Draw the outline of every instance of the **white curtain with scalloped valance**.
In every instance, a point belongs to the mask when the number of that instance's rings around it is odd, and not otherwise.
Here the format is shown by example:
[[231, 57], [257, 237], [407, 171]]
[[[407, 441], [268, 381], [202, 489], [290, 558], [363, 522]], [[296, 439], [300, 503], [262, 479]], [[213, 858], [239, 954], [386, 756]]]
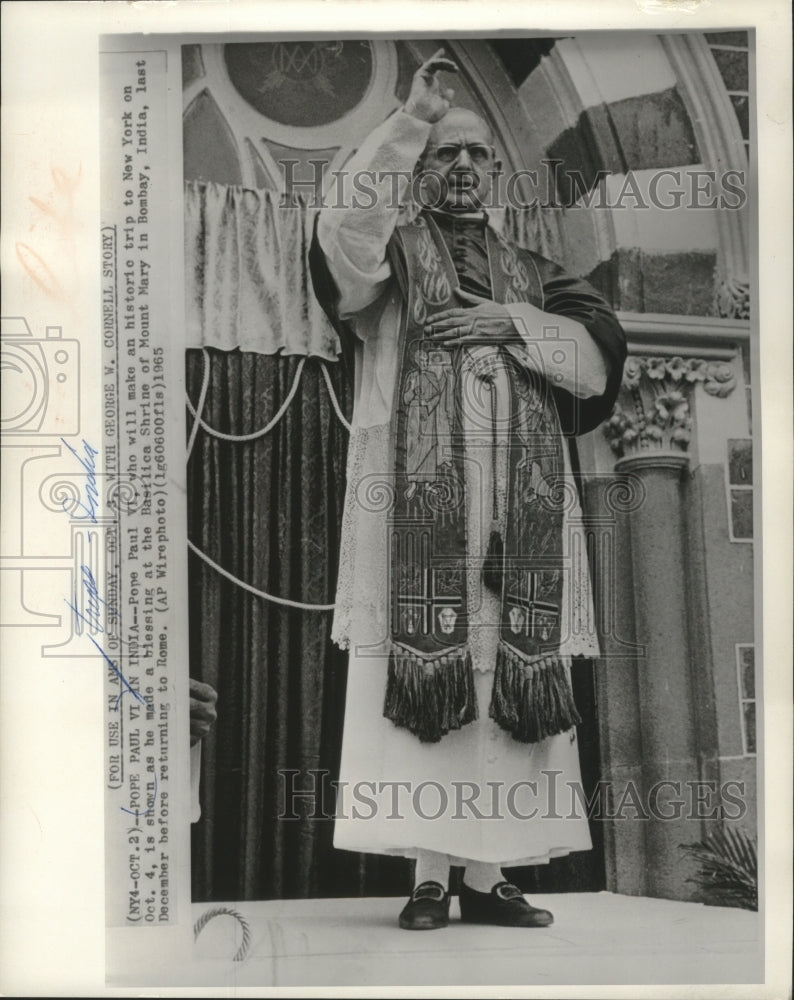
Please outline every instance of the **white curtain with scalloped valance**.
[[187, 348], [209, 347], [227, 351], [235, 349], [263, 354], [312, 355], [335, 361], [339, 351], [338, 338], [313, 294], [307, 260], [314, 215], [301, 200], [295, 207], [282, 206], [278, 193], [194, 181], [185, 185], [185, 271]]

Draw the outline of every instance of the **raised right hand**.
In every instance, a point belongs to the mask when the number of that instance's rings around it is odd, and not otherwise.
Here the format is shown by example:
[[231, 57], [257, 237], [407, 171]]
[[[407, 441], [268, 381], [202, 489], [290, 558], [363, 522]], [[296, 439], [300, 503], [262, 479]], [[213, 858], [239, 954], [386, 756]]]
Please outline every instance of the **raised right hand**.
[[448, 112], [455, 90], [442, 88], [437, 75], [439, 71], [458, 72], [458, 67], [454, 62], [445, 56], [445, 51], [442, 47], [429, 59], [419, 67], [414, 75], [410, 92], [405, 105], [405, 111], [413, 116], [429, 123], [437, 122]]

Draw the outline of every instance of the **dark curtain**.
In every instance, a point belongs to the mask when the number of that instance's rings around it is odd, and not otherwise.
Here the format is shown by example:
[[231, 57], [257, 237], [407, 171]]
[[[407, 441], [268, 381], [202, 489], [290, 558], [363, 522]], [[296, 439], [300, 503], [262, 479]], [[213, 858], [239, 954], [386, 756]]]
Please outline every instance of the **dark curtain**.
[[[564, 857], [551, 859], [548, 864], [504, 869], [508, 877], [526, 893], [582, 892], [594, 892], [606, 889], [606, 875], [604, 853], [604, 820], [595, 815], [590, 818], [590, 830], [593, 847], [591, 851], [574, 852]], [[601, 778], [596, 682], [594, 664], [590, 659], [578, 658], [573, 661], [571, 676], [574, 699], [583, 722], [576, 728], [580, 759], [582, 788], [587, 801], [591, 800]]]
[[[398, 894], [408, 891], [409, 862], [333, 850], [333, 781], [338, 777], [346, 679], [346, 657], [329, 640], [332, 612], [288, 609], [246, 592], [189, 553], [190, 675], [215, 686], [219, 696], [217, 725], [202, 746], [201, 819], [192, 829], [193, 899], [203, 901]], [[190, 540], [221, 567], [259, 590], [304, 603], [329, 604], [334, 600], [348, 433], [333, 410], [320, 366], [326, 364], [337, 396], [348, 419], [352, 408], [352, 386], [341, 365], [307, 358], [295, 397], [271, 432], [250, 443], [220, 441], [199, 429], [188, 465], [188, 527]], [[292, 386], [301, 357], [209, 350], [210, 379], [202, 416], [211, 427], [228, 434], [247, 434], [264, 426], [276, 414]], [[186, 360], [187, 392], [196, 406], [205, 372], [201, 351], [189, 349]], [[291, 798], [289, 789], [315, 791], [313, 798]]]

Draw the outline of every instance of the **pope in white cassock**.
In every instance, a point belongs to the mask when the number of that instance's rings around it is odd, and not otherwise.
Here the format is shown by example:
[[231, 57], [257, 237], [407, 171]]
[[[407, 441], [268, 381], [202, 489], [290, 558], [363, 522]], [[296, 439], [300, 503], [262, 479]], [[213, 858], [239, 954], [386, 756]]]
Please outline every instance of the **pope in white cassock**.
[[[489, 125], [473, 112], [451, 107], [453, 92], [440, 86], [439, 72], [457, 69], [440, 51], [416, 72], [406, 105], [375, 130], [348, 165], [319, 215], [310, 259], [316, 292], [355, 363], [355, 395], [333, 640], [351, 652], [334, 845], [341, 849], [407, 856], [416, 860], [415, 887], [399, 918], [405, 929], [433, 929], [448, 924], [450, 864], [464, 867], [459, 906], [465, 921], [529, 927], [548, 926], [552, 913], [534, 907], [503, 876], [501, 867], [536, 864], [592, 846], [582, 799], [570, 670], [573, 656], [598, 656], [579, 501], [572, 477], [572, 438], [597, 426], [611, 412], [625, 360], [625, 338], [611, 310], [592, 288], [548, 260], [503, 238], [484, 210], [498, 164]], [[353, 179], [362, 170], [374, 195], [362, 196]]]

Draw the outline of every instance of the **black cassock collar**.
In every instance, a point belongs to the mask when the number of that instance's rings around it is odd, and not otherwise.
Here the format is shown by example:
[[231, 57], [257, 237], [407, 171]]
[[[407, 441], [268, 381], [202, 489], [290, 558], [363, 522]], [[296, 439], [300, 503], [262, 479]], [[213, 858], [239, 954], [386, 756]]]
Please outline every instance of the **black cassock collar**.
[[430, 214], [438, 226], [452, 259], [461, 288], [465, 291], [491, 299], [492, 291], [486, 236], [488, 217], [485, 212], [469, 213], [451, 213], [431, 210]]

